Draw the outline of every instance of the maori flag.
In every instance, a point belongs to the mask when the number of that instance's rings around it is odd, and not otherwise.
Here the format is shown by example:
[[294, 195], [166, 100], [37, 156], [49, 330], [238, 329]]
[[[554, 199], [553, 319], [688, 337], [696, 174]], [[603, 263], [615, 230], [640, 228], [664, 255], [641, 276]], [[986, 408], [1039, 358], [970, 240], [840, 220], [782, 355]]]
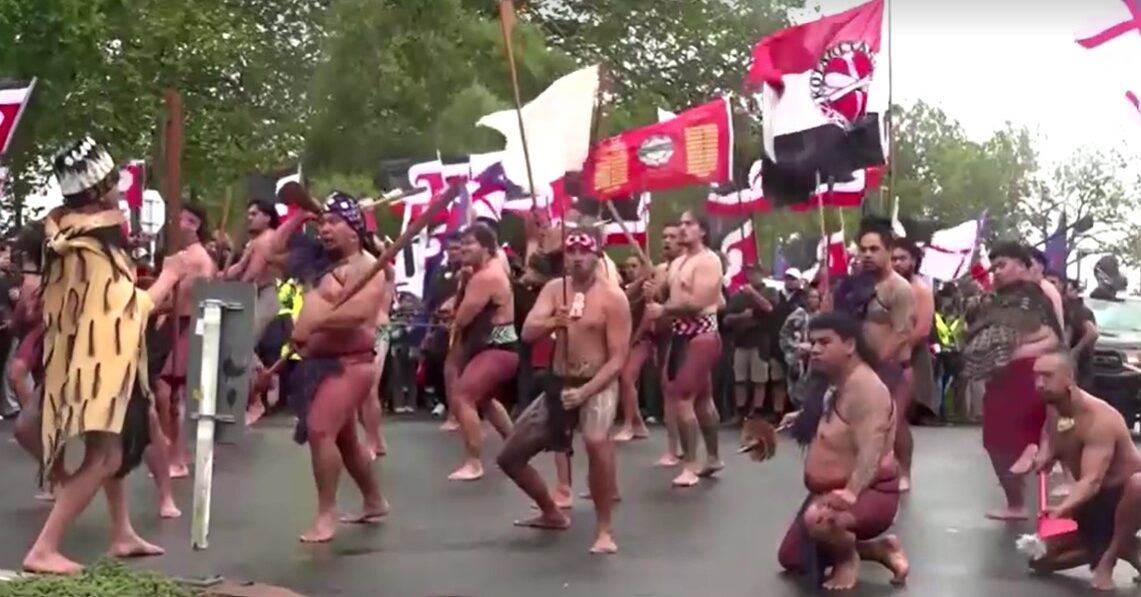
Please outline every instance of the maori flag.
[[760, 41], [755, 48], [746, 87], [761, 90], [764, 128], [763, 188], [765, 197], [777, 207], [808, 202], [817, 188], [817, 180], [834, 179], [838, 184], [853, 180], [854, 172], [886, 163], [887, 144], [880, 118], [887, 109], [887, 76], [873, 78], [881, 43], [884, 0], [874, 0], [847, 11], [780, 31]]
[[21, 116], [34, 88], [35, 80], [30, 81], [0, 81], [0, 156], [6, 153], [14, 135]]
[[732, 292], [747, 284], [746, 265], [759, 263], [759, 257], [755, 233], [751, 219], [747, 219], [737, 228], [728, 233], [721, 241], [721, 254], [725, 256], [726, 264], [723, 282]]
[[[1084, 49], [1095, 51], [1112, 42], [1127, 42], [1133, 44], [1132, 49], [1136, 56], [1141, 56], [1141, 47], [1136, 42], [1141, 39], [1141, 2], [1137, 0], [1098, 0], [1094, 2], [1086, 0], [1082, 8], [1095, 17], [1090, 17], [1090, 22], [1085, 24], [1077, 34], [1076, 43]], [[1137, 95], [1137, 89], [1141, 88], [1134, 76], [1134, 80], [1123, 83], [1134, 87], [1124, 91], [1125, 98], [1137, 112], [1141, 112], [1141, 103]], [[1136, 69], [1123, 69], [1126, 74]]]
[[733, 138], [730, 103], [722, 98], [685, 111], [668, 120], [625, 132], [600, 142], [592, 150], [584, 171], [588, 187], [588, 195], [603, 199], [627, 197], [649, 191], [723, 182], [731, 179]]
[[[736, 189], [712, 188], [705, 202], [706, 213], [723, 217], [734, 217], [770, 212], [782, 206], [771, 201], [764, 195], [763, 180], [763, 160], [758, 160], [750, 169], [748, 188]], [[835, 183], [830, 194], [826, 184], [821, 184], [804, 203], [795, 203], [787, 206], [792, 212], [803, 212], [817, 209], [820, 203], [827, 207], [850, 208], [860, 206], [867, 191], [878, 189], [883, 177], [883, 167], [871, 167], [853, 172], [850, 181]]]

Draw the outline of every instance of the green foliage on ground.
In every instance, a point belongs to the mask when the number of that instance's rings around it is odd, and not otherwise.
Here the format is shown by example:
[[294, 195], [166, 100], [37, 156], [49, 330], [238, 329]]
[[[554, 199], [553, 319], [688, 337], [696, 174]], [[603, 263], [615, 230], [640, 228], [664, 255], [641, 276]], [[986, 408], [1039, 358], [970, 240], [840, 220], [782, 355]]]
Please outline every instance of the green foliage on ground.
[[132, 570], [120, 562], [102, 561], [74, 576], [26, 576], [10, 582], [0, 582], [0, 597], [198, 597], [199, 593], [154, 572]]

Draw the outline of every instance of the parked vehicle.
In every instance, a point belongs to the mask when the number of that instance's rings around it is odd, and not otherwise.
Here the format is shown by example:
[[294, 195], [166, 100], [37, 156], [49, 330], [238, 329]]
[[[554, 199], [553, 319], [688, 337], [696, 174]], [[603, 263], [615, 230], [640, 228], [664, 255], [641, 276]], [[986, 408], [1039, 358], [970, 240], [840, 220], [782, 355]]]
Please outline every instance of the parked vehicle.
[[1100, 332], [1093, 354], [1094, 394], [1107, 401], [1122, 413], [1130, 427], [1139, 422], [1141, 414], [1141, 300], [1128, 298], [1118, 301], [1110, 301], [1086, 298], [1084, 303], [1093, 311]]

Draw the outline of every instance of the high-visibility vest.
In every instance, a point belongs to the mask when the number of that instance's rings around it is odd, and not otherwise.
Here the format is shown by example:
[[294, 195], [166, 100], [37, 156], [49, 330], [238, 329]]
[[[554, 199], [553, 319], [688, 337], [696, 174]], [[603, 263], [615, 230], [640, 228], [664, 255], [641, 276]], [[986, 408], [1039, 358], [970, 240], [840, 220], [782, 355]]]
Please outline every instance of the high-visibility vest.
[[[277, 316], [288, 315], [294, 323], [300, 314], [303, 304], [303, 291], [295, 279], [278, 280], [276, 287], [280, 306]], [[291, 350], [287, 341], [282, 347], [280, 356], [294, 360], [301, 360], [300, 355]]]
[[940, 313], [935, 313], [935, 326], [940, 346], [947, 348], [954, 348], [958, 338], [962, 332], [964, 327], [964, 320], [961, 318], [956, 318], [948, 325]]

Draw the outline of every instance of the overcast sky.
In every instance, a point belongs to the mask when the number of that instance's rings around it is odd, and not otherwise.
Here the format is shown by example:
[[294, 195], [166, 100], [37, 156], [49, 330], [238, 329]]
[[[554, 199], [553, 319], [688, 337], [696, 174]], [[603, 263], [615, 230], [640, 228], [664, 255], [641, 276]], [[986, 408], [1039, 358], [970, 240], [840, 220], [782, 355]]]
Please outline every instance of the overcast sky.
[[[1048, 161], [1060, 160], [1081, 145], [1124, 147], [1135, 155], [1141, 147], [1141, 117], [1124, 96], [1130, 88], [1141, 94], [1141, 33], [1133, 31], [1091, 51], [1074, 43], [1079, 31], [1094, 34], [1130, 17], [1122, 0], [887, 0], [891, 17], [891, 55], [895, 101], [906, 105], [920, 99], [940, 107], [964, 126], [970, 136], [981, 140], [1008, 121], [1031, 127], [1043, 136], [1042, 155]], [[808, 0], [829, 15], [864, 3], [860, 0]], [[798, 22], [818, 18], [813, 10], [805, 10]]]

